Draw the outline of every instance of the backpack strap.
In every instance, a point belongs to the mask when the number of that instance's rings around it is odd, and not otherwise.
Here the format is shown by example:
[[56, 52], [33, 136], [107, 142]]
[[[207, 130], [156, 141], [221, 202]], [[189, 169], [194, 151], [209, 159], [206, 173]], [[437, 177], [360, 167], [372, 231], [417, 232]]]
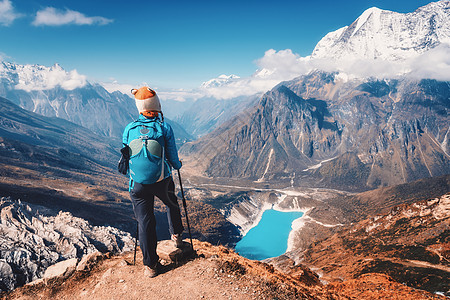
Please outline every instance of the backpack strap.
[[164, 179], [165, 163], [165, 152], [164, 148], [166, 147], [162, 147], [162, 151], [161, 164], [161, 173], [160, 177], [157, 182], [159, 182], [163, 180]]

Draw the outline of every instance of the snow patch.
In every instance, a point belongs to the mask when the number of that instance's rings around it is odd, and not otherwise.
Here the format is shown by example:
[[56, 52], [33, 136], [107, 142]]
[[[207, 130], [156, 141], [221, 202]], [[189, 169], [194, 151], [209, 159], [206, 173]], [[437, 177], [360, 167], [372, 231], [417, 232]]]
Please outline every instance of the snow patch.
[[268, 161], [266, 167], [266, 168], [263, 174], [257, 181], [258, 182], [262, 182], [264, 180], [264, 176], [265, 176], [270, 166], [273, 154], [274, 154], [274, 151], [272, 147], [270, 150]]
[[318, 164], [311, 166], [306, 169], [302, 170], [304, 171], [307, 171], [317, 169], [321, 167], [323, 163], [330, 161], [331, 161], [337, 158], [338, 157], [334, 157], [329, 159], [323, 160]]

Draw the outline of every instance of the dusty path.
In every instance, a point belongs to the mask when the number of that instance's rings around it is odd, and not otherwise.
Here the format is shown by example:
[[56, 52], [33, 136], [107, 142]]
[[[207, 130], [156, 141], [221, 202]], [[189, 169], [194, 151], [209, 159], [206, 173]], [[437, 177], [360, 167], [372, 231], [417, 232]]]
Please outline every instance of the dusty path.
[[103, 265], [98, 273], [91, 277], [82, 284], [82, 289], [78, 289], [70, 293], [64, 292], [61, 299], [181, 299], [258, 299], [258, 292], [253, 291], [248, 288], [244, 289], [236, 282], [235, 278], [226, 276], [218, 276], [218, 268], [216, 259], [198, 259], [187, 263], [179, 267], [162, 274], [154, 278], [150, 278], [143, 276], [144, 269], [142, 264], [134, 266], [130, 265], [126, 265], [122, 259], [113, 260]]

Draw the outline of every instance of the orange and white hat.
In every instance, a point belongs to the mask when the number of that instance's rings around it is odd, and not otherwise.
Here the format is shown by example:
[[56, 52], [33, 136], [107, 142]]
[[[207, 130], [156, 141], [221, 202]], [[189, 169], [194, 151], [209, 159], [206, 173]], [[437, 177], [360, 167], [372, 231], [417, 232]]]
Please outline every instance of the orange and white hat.
[[135, 97], [135, 102], [137, 107], [139, 111], [139, 113], [148, 112], [152, 111], [161, 112], [161, 105], [158, 97], [156, 94], [156, 92], [148, 87], [142, 87], [139, 89], [132, 89], [131, 92]]

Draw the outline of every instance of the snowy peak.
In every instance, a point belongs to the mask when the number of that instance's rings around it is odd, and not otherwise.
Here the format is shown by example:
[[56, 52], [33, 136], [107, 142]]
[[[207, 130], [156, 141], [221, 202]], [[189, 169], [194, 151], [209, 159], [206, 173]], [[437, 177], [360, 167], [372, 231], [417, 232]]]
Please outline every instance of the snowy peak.
[[229, 75], [222, 74], [216, 78], [214, 78], [205, 82], [204, 81], [201, 85], [201, 88], [213, 88], [222, 86], [226, 85], [231, 82], [235, 80], [241, 78], [238, 76], [233, 74]]
[[355, 26], [354, 30], [353, 31], [352, 36], [363, 26], [368, 22], [372, 22], [374, 26], [379, 27], [380, 23], [376, 21], [380, 20], [380, 16], [383, 11], [381, 9], [374, 7], [372, 7], [363, 12], [363, 14], [354, 22]]
[[87, 84], [86, 76], [79, 74], [76, 70], [68, 71], [65, 70], [57, 63], [50, 67], [39, 65], [21, 65], [8, 62], [2, 62], [0, 65], [0, 78], [5, 78], [13, 85], [12, 88], [20, 90], [24, 90], [28, 92], [33, 91], [49, 90], [58, 86], [66, 90], [72, 90], [76, 88], [82, 87]]
[[414, 58], [421, 54], [442, 44], [450, 44], [450, 1], [444, 0], [437, 2], [431, 3], [411, 13], [397, 13], [373, 7], [366, 10], [350, 25], [329, 33], [317, 44], [311, 56], [313, 58], [343, 60], [366, 59], [380, 59], [394, 61]]

